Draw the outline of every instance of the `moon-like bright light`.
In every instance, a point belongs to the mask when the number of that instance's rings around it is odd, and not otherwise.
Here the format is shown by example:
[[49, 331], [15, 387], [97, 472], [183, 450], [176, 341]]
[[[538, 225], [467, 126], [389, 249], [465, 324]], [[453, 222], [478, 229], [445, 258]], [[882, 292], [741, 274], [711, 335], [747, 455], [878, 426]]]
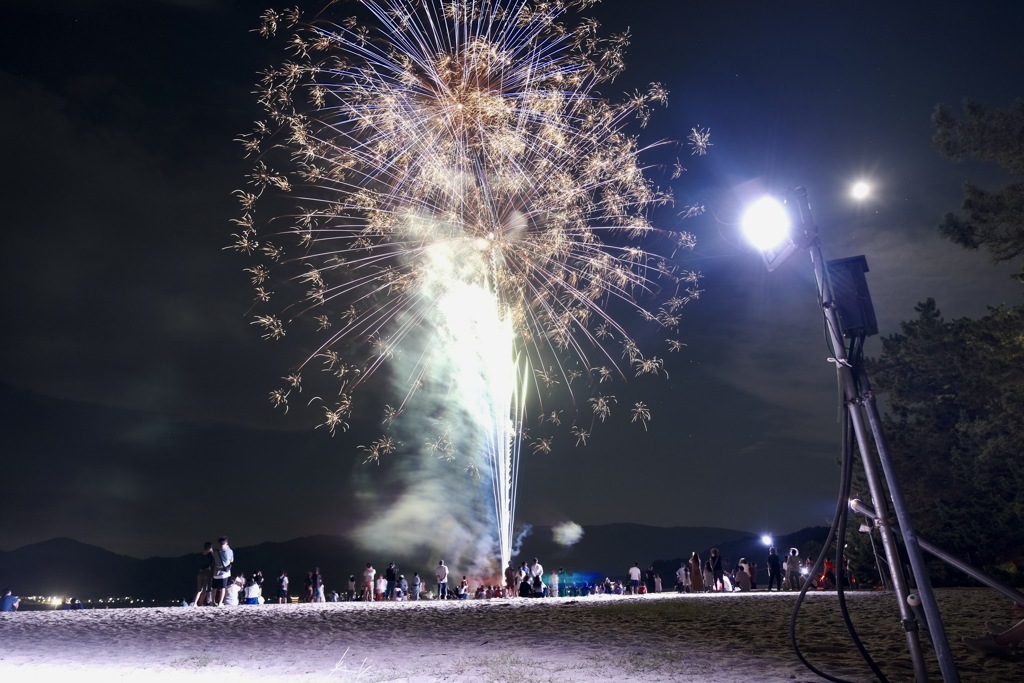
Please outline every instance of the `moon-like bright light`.
[[851, 188], [850, 193], [853, 198], [857, 200], [862, 200], [867, 198], [871, 192], [871, 187], [866, 181], [856, 181]]

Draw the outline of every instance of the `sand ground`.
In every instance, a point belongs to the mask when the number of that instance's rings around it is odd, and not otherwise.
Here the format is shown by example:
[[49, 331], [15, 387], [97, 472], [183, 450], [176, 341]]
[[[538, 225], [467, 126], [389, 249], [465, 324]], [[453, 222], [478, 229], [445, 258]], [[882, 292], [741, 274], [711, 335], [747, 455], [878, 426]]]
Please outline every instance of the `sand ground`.
[[[45, 680], [84, 681], [289, 681], [497, 682], [700, 681], [823, 681], [800, 663], [791, 645], [788, 630], [796, 593], [754, 593], [745, 594], [609, 596], [579, 598], [401, 603], [351, 603], [245, 606], [225, 608], [153, 608], [26, 612], [0, 615], [0, 680], [10, 683]], [[971, 652], [960, 643], [961, 636], [983, 633], [986, 619], [1008, 623], [1015, 617], [1008, 600], [988, 589], [941, 589], [936, 596], [962, 681], [1024, 682], [1024, 653], [995, 656]], [[827, 674], [852, 681], [877, 680], [860, 657], [842, 621], [836, 593], [809, 594], [798, 619], [798, 643], [805, 657]], [[893, 594], [881, 592], [846, 593], [851, 618], [867, 648], [891, 682], [914, 680]], [[925, 648], [934, 681], [943, 680], [926, 639]]]

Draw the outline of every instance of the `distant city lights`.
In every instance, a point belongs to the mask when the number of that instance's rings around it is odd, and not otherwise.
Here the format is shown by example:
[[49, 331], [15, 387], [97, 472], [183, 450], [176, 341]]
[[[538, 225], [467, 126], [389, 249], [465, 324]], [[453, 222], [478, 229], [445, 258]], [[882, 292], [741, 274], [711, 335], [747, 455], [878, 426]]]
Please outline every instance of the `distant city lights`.
[[[165, 600], [138, 598], [127, 596], [122, 597], [86, 598], [78, 602], [78, 609], [85, 608], [106, 608], [175, 605], [181, 604], [179, 600]], [[76, 600], [73, 596], [23, 596], [22, 601], [22, 609], [59, 609]]]

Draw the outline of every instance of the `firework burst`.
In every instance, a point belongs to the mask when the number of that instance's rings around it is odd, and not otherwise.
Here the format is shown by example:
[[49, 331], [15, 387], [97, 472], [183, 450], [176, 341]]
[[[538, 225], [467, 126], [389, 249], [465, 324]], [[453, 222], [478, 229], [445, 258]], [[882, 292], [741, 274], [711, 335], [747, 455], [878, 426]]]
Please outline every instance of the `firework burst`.
[[[288, 31], [289, 60], [263, 72], [258, 96], [267, 116], [240, 140], [254, 163], [246, 189], [237, 192], [242, 205], [232, 248], [254, 259], [244, 270], [256, 289], [254, 323], [266, 339], [279, 340], [294, 329], [315, 345], [270, 398], [280, 408], [313, 369], [337, 382], [333, 398], [314, 397], [330, 433], [349, 428], [354, 392], [372, 377], [384, 371], [402, 391], [398, 407], [387, 406], [386, 425], [407, 412], [415, 395], [462, 399], [461, 412], [487, 415], [477, 421], [491, 447], [519, 452], [528, 377], [539, 379], [537, 390], [588, 380], [595, 386], [613, 377], [664, 373], [660, 358], [646, 357], [611, 311], [632, 310], [645, 320], [675, 334], [679, 307], [697, 295], [697, 278], [654, 250], [659, 240], [671, 255], [694, 244], [689, 233], [656, 231], [645, 212], [672, 199], [644, 178], [638, 143], [625, 129], [636, 121], [642, 126], [668, 93], [657, 83], [614, 104], [597, 94], [621, 72], [628, 35], [601, 38], [596, 21], [575, 14], [595, 0], [363, 0], [329, 6], [351, 9], [351, 17], [303, 21], [298, 10], [264, 13], [260, 33], [269, 37]], [[418, 450], [451, 459], [481, 447], [479, 440], [461, 447], [449, 420], [435, 420], [434, 433], [420, 434]], [[591, 420], [570, 428], [577, 444], [585, 443], [596, 423], [610, 417], [615, 397], [597, 393], [590, 398]], [[409, 443], [386, 435], [361, 448], [374, 463]], [[258, 218], [256, 209], [286, 194], [296, 198], [289, 210], [271, 209], [272, 220]], [[532, 450], [546, 454], [554, 444], [550, 435], [536, 435]], [[645, 406], [632, 416], [646, 427], [651, 415]]]

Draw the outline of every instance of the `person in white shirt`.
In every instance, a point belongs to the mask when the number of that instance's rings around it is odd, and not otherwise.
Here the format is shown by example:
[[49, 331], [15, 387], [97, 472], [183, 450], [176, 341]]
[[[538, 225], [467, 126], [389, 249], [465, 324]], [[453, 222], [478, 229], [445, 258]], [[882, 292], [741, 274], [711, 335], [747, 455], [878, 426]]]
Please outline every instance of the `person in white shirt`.
[[213, 600], [214, 604], [219, 606], [223, 602], [226, 590], [228, 586], [231, 574], [231, 570], [234, 558], [233, 551], [229, 546], [227, 537], [220, 537], [217, 547], [213, 551], [213, 573], [212, 586], [214, 593]]
[[534, 558], [533, 563], [530, 567], [531, 587], [535, 595], [545, 595], [545, 587], [543, 581], [543, 567], [540, 563], [538, 558]]
[[224, 598], [222, 604], [225, 606], [237, 606], [239, 603], [239, 592], [244, 588], [244, 579], [242, 576], [238, 576], [234, 581], [230, 582], [225, 590]]
[[436, 573], [438, 588], [438, 599], [440, 600], [447, 599], [448, 589], [448, 581], [449, 571], [443, 560], [441, 560], [437, 568]]
[[802, 562], [797, 549], [791, 547], [790, 552], [785, 561], [785, 570], [786, 574], [785, 579], [789, 586], [789, 590], [800, 590], [801, 586], [801, 576], [800, 571]]
[[629, 594], [635, 595], [639, 593], [639, 589], [641, 576], [641, 571], [638, 563], [634, 563], [634, 565], [628, 569], [629, 579]]
[[365, 569], [362, 574], [362, 590], [361, 599], [364, 601], [373, 601], [374, 597], [374, 580], [377, 573], [370, 563], [367, 563]]
[[254, 577], [245, 582], [244, 592], [245, 604], [248, 605], [257, 605], [261, 604], [262, 596], [262, 592], [261, 587]]
[[677, 580], [676, 583], [676, 588], [677, 592], [681, 593], [685, 591], [686, 583], [686, 563], [684, 560], [680, 565], [675, 574]]

